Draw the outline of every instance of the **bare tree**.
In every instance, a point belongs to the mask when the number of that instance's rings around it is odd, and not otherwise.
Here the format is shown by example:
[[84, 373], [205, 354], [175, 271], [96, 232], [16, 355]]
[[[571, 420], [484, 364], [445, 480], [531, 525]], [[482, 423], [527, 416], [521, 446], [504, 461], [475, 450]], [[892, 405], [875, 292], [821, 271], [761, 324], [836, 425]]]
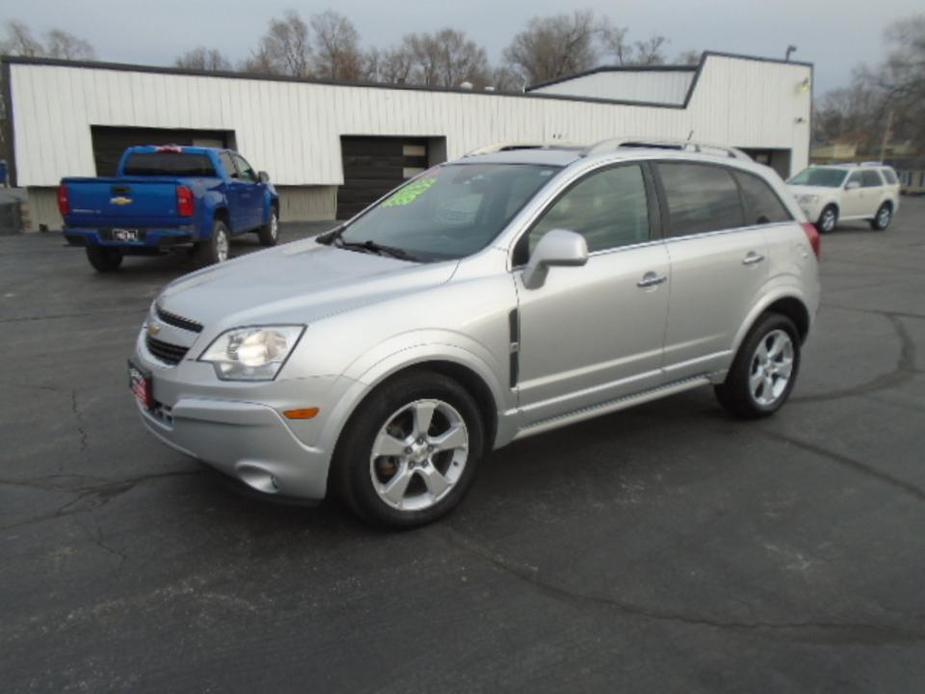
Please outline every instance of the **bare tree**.
[[0, 44], [0, 49], [4, 54], [27, 57], [40, 57], [45, 55], [45, 48], [34, 36], [28, 26], [19, 20], [11, 20], [6, 23], [6, 36]]
[[601, 45], [603, 53], [608, 56], [612, 56], [616, 65], [625, 65], [632, 62], [633, 50], [631, 45], [627, 40], [628, 29], [624, 27], [618, 27], [605, 18], [601, 22], [599, 29], [599, 41]]
[[95, 58], [95, 52], [90, 43], [63, 30], [53, 29], [47, 33], [45, 53], [50, 57], [71, 60], [91, 60]]
[[175, 66], [184, 69], [215, 72], [230, 71], [232, 66], [229, 60], [217, 49], [211, 49], [201, 46], [187, 51], [175, 60]]
[[274, 18], [270, 20], [268, 30], [260, 40], [257, 47], [243, 64], [241, 69], [250, 72], [287, 75], [297, 77], [306, 77], [310, 75], [309, 69], [311, 57], [309, 30], [303, 19], [293, 10], [288, 10], [282, 18]]
[[313, 71], [316, 76], [334, 80], [356, 81], [360, 79], [363, 72], [363, 57], [359, 48], [359, 36], [353, 24], [344, 16], [331, 10], [311, 16], [312, 42], [314, 50]]
[[601, 22], [591, 10], [580, 10], [568, 15], [564, 14], [547, 17], [536, 17], [530, 20], [526, 29], [515, 36], [511, 43], [504, 51], [504, 57], [508, 64], [530, 83], [547, 81], [589, 69], [595, 64], [600, 54], [596, 44]]
[[405, 37], [399, 55], [411, 55], [413, 68], [410, 76], [414, 83], [434, 87], [457, 87], [466, 81], [477, 87], [482, 87], [489, 82], [490, 71], [485, 50], [460, 31], [446, 28], [432, 34], [412, 34]]
[[700, 51], [692, 50], [687, 50], [679, 54], [675, 62], [677, 65], [699, 65], [702, 53]]
[[661, 65], [665, 64], [666, 60], [663, 49], [668, 42], [667, 38], [659, 35], [655, 35], [644, 41], [636, 41], [634, 46], [635, 48], [632, 64], [646, 66]]

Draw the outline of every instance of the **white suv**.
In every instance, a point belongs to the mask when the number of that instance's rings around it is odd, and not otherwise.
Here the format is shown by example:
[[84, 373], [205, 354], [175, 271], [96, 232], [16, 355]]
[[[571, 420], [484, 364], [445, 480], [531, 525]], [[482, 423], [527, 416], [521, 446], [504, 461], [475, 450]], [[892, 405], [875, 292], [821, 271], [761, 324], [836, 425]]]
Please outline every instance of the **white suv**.
[[839, 221], [858, 220], [867, 220], [874, 230], [886, 230], [899, 206], [900, 185], [895, 171], [890, 167], [876, 163], [809, 166], [788, 181], [791, 190], [808, 219], [812, 220], [821, 233], [832, 232]]

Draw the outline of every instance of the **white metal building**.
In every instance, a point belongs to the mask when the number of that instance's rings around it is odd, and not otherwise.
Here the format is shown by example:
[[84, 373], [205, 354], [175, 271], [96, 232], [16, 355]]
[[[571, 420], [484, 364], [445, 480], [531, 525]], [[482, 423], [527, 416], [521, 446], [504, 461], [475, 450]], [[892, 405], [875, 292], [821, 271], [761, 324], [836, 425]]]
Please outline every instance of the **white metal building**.
[[34, 227], [60, 228], [54, 193], [60, 177], [111, 175], [120, 152], [130, 144], [211, 144], [239, 149], [255, 168], [268, 171], [281, 194], [282, 220], [343, 218], [423, 167], [460, 156], [471, 149], [496, 142], [554, 141], [589, 142], [621, 135], [680, 138], [738, 146], [786, 176], [808, 164], [812, 68], [809, 64], [706, 52], [697, 67], [604, 68], [529, 89], [523, 94], [297, 80], [230, 73], [215, 74], [142, 66], [18, 58], [4, 58], [3, 85], [8, 91], [12, 183], [27, 188]]

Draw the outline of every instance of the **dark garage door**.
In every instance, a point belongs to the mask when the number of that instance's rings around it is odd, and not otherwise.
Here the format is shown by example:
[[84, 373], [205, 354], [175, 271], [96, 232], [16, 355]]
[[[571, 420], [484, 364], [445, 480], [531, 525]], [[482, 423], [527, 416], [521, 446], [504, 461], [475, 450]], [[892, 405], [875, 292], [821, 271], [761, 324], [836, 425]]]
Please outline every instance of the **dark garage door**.
[[341, 137], [344, 178], [344, 183], [338, 190], [337, 219], [348, 219], [373, 202], [427, 167], [428, 155], [426, 139], [398, 137], [350, 137]]
[[91, 126], [91, 135], [97, 176], [114, 176], [123, 153], [129, 146], [146, 145], [167, 145], [172, 144], [184, 146], [194, 145], [228, 147], [232, 138], [231, 134], [223, 131], [205, 130], [185, 130], [99, 126]]

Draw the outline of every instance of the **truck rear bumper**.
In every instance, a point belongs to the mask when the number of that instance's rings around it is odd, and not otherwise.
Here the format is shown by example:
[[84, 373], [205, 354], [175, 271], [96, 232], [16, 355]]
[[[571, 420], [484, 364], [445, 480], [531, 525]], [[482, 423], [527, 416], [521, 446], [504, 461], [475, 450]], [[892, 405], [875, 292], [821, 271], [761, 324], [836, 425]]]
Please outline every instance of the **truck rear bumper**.
[[118, 248], [127, 254], [146, 254], [155, 253], [179, 246], [189, 246], [197, 240], [195, 232], [189, 229], [138, 229], [138, 241], [113, 240], [112, 229], [97, 229], [67, 228], [62, 231], [68, 244], [75, 246], [88, 246]]

